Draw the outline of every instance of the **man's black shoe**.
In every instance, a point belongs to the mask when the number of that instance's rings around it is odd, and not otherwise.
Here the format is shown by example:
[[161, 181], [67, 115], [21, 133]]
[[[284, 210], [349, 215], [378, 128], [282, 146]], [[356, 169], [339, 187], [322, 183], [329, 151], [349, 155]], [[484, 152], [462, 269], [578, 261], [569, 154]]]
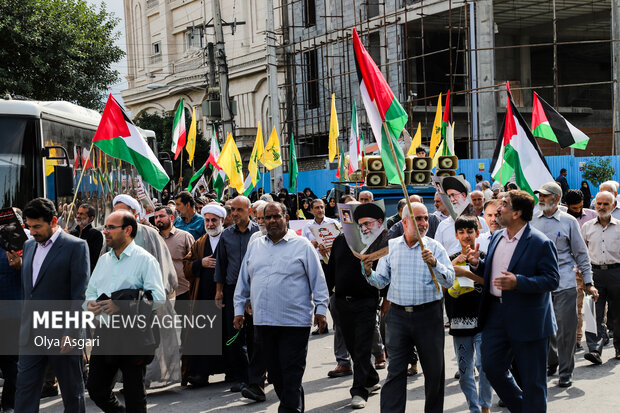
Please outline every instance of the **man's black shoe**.
[[548, 372], [547, 370], [548, 376], [551, 376], [555, 374], [558, 368], [558, 365], [556, 364], [554, 365], [548, 366]]
[[199, 375], [195, 375], [197, 376], [189, 376], [187, 377], [187, 381], [191, 386], [195, 388], [204, 387], [208, 385], [209, 383], [209, 379]]
[[560, 378], [558, 385], [559, 387], [566, 388], [572, 386], [572, 382], [570, 378]]
[[246, 387], [246, 384], [242, 382], [237, 382], [230, 387], [230, 391], [233, 392], [241, 392], [244, 387]]
[[241, 390], [241, 394], [246, 398], [253, 400], [257, 402], [265, 402], [266, 398], [264, 390], [257, 385], [249, 385], [251, 386], [246, 386]]
[[596, 365], [598, 365], [602, 364], [602, 361], [600, 355], [597, 353], [599, 352], [589, 352], [584, 355], [584, 358], [589, 361]]
[[51, 397], [57, 396], [58, 394], [58, 387], [56, 386], [44, 386], [42, 389], [40, 397], [41, 399]]

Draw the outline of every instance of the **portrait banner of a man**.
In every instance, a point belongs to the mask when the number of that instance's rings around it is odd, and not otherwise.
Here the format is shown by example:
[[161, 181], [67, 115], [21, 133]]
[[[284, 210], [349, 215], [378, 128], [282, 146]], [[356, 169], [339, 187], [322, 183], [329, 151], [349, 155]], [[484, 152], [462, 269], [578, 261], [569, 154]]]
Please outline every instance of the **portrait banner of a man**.
[[385, 222], [385, 208], [383, 199], [377, 201], [363, 204], [355, 202], [344, 204], [338, 204], [338, 208], [343, 232], [348, 245], [354, 254], [358, 257], [370, 255], [373, 261], [387, 254], [388, 250], [387, 243], [388, 240]]
[[452, 217], [455, 220], [465, 212], [469, 214], [475, 215], [471, 202], [470, 195], [464, 180], [461, 176], [449, 176], [439, 177], [435, 176], [432, 178], [434, 184], [437, 189], [441, 199]]

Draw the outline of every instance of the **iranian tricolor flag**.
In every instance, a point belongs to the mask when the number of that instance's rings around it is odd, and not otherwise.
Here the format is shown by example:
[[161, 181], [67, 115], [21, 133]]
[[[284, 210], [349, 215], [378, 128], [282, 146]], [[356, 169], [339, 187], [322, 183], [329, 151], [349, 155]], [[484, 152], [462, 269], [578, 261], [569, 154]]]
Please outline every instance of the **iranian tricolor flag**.
[[[402, 149], [398, 143], [398, 139], [408, 119], [406, 112], [394, 96], [387, 82], [359, 39], [356, 29], [353, 29], [353, 41], [358, 79], [360, 83], [360, 91], [368, 119], [379, 148], [388, 181], [392, 184], [400, 184], [399, 174], [401, 174], [405, 164], [405, 158]], [[390, 148], [390, 139], [397, 156], [393, 157]]]
[[110, 156], [134, 165], [137, 171], [141, 175], [143, 180], [161, 192], [170, 179], [141, 134], [111, 94], [108, 99], [99, 125], [93, 140], [94, 145]]
[[526, 123], [514, 104], [508, 85], [507, 86], [507, 110], [502, 132], [499, 137], [492, 162], [492, 177], [504, 186], [514, 174], [516, 185], [536, 198], [533, 192], [546, 183], [554, 181], [549, 169], [534, 137], [530, 131]]
[[447, 91], [446, 98], [446, 102], [443, 115], [441, 127], [441, 135], [444, 142], [443, 148], [441, 156], [454, 156], [454, 142], [452, 114], [450, 108], [450, 90]]
[[217, 161], [220, 156], [220, 150], [215, 129], [215, 125], [213, 123], [212, 128], [212, 132], [210, 149], [210, 153], [208, 158], [205, 164], [211, 164], [213, 167], [213, 173], [212, 177], [213, 183], [213, 187], [216, 192], [219, 199], [223, 193], [223, 189], [225, 185], [225, 181], [226, 175]]
[[584, 150], [588, 143], [589, 137], [570, 123], [551, 106], [534, 92], [531, 130], [533, 135], [537, 137], [547, 139], [559, 143], [561, 148], [572, 147], [578, 149]]
[[176, 112], [173, 123], [172, 143], [171, 150], [174, 154], [174, 160], [176, 160], [181, 152], [186, 143], [186, 133], [183, 98], [181, 99]]

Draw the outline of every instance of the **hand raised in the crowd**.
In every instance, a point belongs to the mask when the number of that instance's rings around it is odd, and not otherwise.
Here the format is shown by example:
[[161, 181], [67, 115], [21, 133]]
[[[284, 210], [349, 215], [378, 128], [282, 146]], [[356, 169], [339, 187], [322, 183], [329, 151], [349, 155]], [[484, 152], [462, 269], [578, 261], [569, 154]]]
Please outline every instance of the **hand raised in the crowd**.
[[8, 251], [6, 252], [9, 262], [9, 266], [16, 270], [20, 270], [22, 266], [22, 259], [18, 252], [12, 251]]
[[235, 316], [233, 320], [233, 325], [236, 330], [240, 330], [244, 323], [244, 321], [245, 319], [243, 315], [237, 315], [239, 316]]
[[327, 323], [326, 318], [324, 315], [316, 314], [314, 316], [314, 321], [313, 325], [319, 327], [319, 334], [323, 333], [327, 327]]
[[202, 260], [202, 267], [205, 268], [215, 268], [216, 264], [216, 259], [212, 256], [214, 255], [209, 255], [211, 256], [205, 257]]
[[99, 302], [100, 307], [102, 311], [106, 314], [110, 315], [115, 313], [119, 311], [121, 309], [110, 299], [106, 300], [103, 300]]
[[595, 303], [598, 300], [599, 296], [598, 290], [592, 285], [589, 286], [585, 288], [585, 292], [591, 295]]
[[476, 244], [475, 249], [471, 250], [471, 248], [467, 247], [468, 248], [467, 259], [472, 266], [477, 267], [479, 263], [481, 252], [480, 254], [479, 248], [480, 244]]
[[502, 271], [503, 276], [498, 277], [493, 280], [493, 285], [500, 290], [515, 290], [517, 287], [517, 279], [515, 274], [506, 271]]
[[220, 309], [225, 307], [225, 306], [223, 302], [223, 292], [221, 291], [216, 291], [215, 298], [214, 298], [216, 306], [216, 307]]
[[433, 267], [435, 267], [437, 263], [437, 260], [433, 255], [432, 251], [428, 249], [423, 249], [422, 254], [423, 261]]
[[88, 301], [87, 306], [87, 310], [92, 312], [96, 315], [100, 314], [102, 312], [102, 308], [101, 307], [97, 301]]

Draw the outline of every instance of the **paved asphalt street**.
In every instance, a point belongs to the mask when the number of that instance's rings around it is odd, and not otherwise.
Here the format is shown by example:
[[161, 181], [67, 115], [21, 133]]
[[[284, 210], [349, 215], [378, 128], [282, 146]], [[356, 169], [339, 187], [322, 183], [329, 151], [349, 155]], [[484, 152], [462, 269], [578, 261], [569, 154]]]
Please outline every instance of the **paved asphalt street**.
[[[613, 360], [613, 346], [609, 345], [604, 350], [602, 366], [593, 366], [583, 358], [584, 351], [577, 352], [573, 386], [567, 389], [557, 388], [558, 374], [549, 378], [549, 412], [619, 412], [620, 396], [619, 385], [620, 362]], [[181, 412], [185, 413], [204, 412], [277, 412], [278, 400], [272, 386], [267, 386], [266, 390], [267, 402], [255, 403], [242, 397], [239, 393], [230, 393], [227, 384], [223, 383], [224, 375], [211, 376], [211, 385], [198, 389], [182, 389], [179, 384], [156, 390], [148, 390], [148, 412]], [[327, 372], [336, 366], [333, 354], [333, 332], [330, 328], [330, 335], [311, 336], [306, 370], [303, 383], [306, 397], [306, 412], [334, 412], [351, 411], [349, 390], [352, 380], [352, 376], [332, 379], [327, 377]], [[453, 377], [457, 369], [451, 338], [446, 331], [446, 384], [444, 412], [468, 412], [467, 404], [457, 382]], [[408, 379], [408, 397], [407, 412], [422, 412], [424, 404], [423, 373]], [[62, 413], [62, 402], [59, 396], [52, 398], [44, 399], [41, 405], [41, 413]], [[369, 398], [365, 412], [379, 412], [379, 392]], [[508, 412], [508, 410], [497, 407], [497, 396], [494, 395], [492, 412]], [[100, 411], [87, 397], [87, 412]], [[385, 378], [388, 370], [379, 370], [382, 383]]]

